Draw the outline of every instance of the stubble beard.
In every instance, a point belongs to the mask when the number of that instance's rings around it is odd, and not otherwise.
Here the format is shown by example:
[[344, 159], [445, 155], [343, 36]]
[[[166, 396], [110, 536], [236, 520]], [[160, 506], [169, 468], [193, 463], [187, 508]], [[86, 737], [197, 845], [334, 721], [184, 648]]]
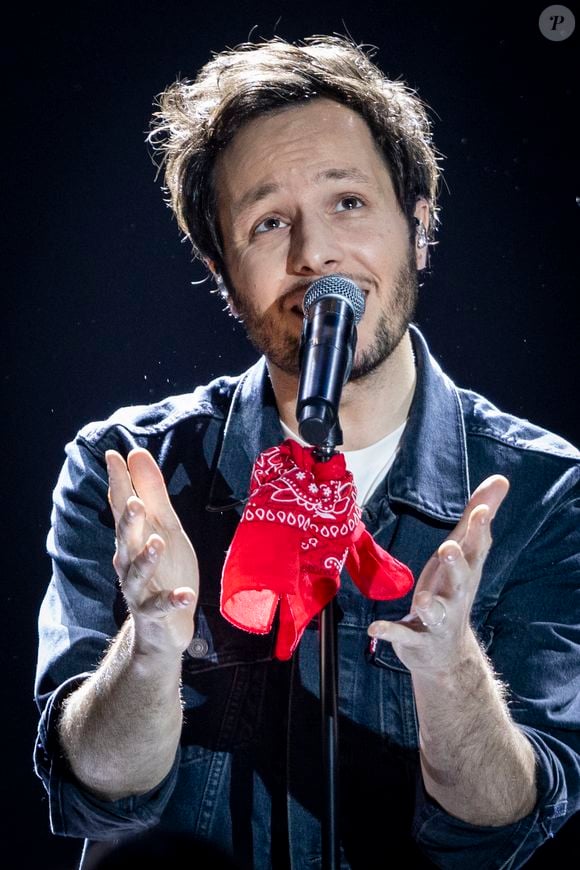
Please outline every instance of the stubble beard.
[[[385, 303], [377, 323], [372, 343], [362, 351], [357, 351], [349, 381], [362, 380], [376, 371], [398, 346], [414, 317], [418, 298], [418, 281], [413, 249], [406, 262], [399, 270], [391, 298]], [[260, 315], [252, 303], [235, 294], [235, 306], [251, 343], [270, 362], [287, 374], [297, 377], [300, 373], [299, 362], [300, 337], [279, 325], [288, 314], [284, 312], [284, 297]]]

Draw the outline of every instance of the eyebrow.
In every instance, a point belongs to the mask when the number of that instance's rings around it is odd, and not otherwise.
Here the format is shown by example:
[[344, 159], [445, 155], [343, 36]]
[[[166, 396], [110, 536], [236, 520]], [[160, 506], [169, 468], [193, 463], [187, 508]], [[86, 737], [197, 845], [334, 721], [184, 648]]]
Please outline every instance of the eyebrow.
[[[232, 208], [234, 218], [237, 217], [252, 206], [280, 190], [280, 185], [276, 182], [266, 182], [249, 189]], [[372, 184], [372, 179], [365, 173], [355, 167], [346, 167], [342, 168], [331, 168], [319, 171], [314, 178], [314, 183], [318, 184], [324, 181], [331, 180], [347, 180], [365, 184]]]

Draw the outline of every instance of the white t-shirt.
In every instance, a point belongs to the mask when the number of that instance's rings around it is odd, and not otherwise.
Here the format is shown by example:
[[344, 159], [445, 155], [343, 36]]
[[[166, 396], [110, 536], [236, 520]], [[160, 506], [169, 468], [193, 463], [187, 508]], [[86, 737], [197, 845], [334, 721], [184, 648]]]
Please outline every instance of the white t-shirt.
[[[405, 420], [398, 428], [375, 443], [359, 450], [343, 451], [347, 469], [352, 472], [357, 492], [357, 504], [362, 507], [370, 497], [380, 482], [386, 475], [394, 460], [406, 422]], [[288, 428], [284, 422], [280, 420], [281, 426], [285, 437], [294, 439], [303, 446], [308, 446], [306, 442]]]

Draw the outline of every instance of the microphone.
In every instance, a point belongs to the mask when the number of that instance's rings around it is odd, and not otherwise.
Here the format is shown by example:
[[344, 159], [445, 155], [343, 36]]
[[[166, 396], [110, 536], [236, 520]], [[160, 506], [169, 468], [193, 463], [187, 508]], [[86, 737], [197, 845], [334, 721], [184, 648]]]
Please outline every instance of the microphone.
[[[304, 317], [300, 348], [300, 376], [296, 412], [300, 436], [308, 443], [317, 446], [323, 445], [328, 439], [334, 426], [338, 424], [338, 412], [342, 388], [350, 376], [357, 339], [356, 325], [360, 322], [365, 310], [365, 295], [355, 283], [339, 274], [321, 277], [311, 285], [305, 295], [303, 303]], [[332, 445], [342, 443], [342, 434], [339, 441], [335, 437]]]

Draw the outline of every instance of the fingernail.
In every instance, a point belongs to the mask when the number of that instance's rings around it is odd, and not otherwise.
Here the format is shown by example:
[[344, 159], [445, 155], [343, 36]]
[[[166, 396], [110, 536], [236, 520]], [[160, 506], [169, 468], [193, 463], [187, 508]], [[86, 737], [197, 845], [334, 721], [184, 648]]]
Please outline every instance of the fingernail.
[[385, 628], [382, 626], [387, 626], [388, 628], [388, 623], [382, 623], [382, 625], [380, 626], [371, 625], [367, 630], [368, 635], [373, 639], [376, 647], [377, 639], [385, 639]]
[[445, 551], [443, 558], [448, 562], [452, 563], [456, 561], [458, 557], [458, 553], [456, 549], [452, 548]]
[[152, 559], [156, 559], [158, 555], [156, 548], [152, 546], [148, 546], [148, 553], [151, 558]]

